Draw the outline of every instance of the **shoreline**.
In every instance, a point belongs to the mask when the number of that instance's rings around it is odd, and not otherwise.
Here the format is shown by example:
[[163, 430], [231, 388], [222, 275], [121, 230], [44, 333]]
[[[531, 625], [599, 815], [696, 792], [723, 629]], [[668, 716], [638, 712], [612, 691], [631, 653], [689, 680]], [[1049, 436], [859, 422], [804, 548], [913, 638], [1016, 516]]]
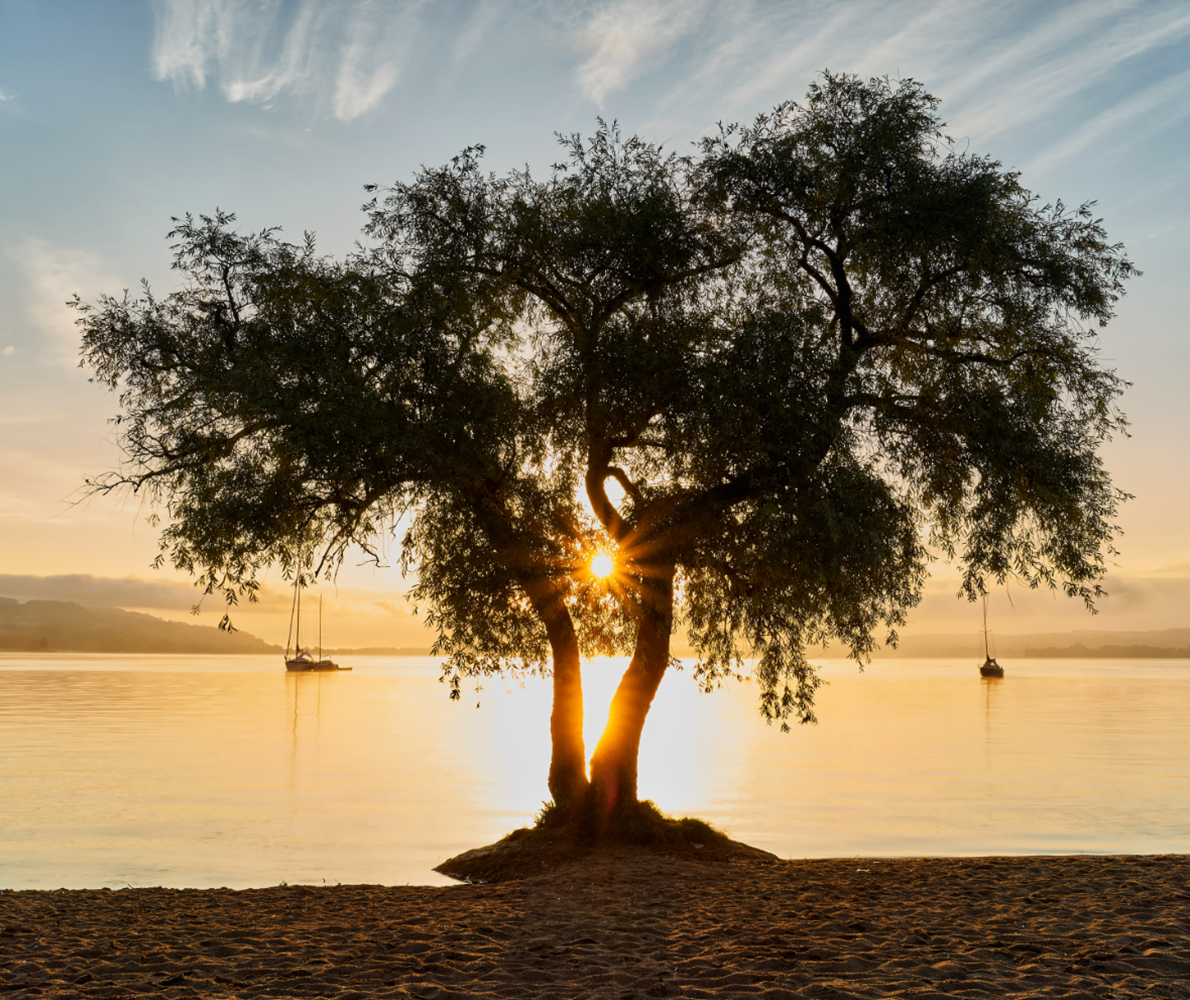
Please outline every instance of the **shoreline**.
[[1014, 857], [701, 861], [636, 851], [592, 857], [527, 879], [490, 885], [285, 887], [247, 889], [0, 890], [0, 992], [13, 997], [131, 997], [149, 992], [166, 997], [615, 997], [787, 997], [1100, 996], [1190, 997], [1190, 855], [1054, 855]]

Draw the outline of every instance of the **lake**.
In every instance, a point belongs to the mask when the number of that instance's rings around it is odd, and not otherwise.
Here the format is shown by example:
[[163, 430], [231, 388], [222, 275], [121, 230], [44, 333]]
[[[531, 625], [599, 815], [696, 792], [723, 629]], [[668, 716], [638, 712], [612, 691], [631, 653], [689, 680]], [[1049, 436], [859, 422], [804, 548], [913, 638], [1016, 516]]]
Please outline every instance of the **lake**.
[[[446, 858], [530, 823], [547, 794], [549, 682], [492, 680], [451, 704], [432, 658], [345, 658], [353, 673], [287, 675], [277, 657], [194, 657], [0, 654], [0, 888], [126, 886], [241, 887], [302, 883], [446, 884], [431, 868]], [[981, 680], [974, 663], [895, 660], [870, 665], [861, 675], [852, 664], [826, 663], [817, 724], [784, 734], [758, 718], [755, 684], [744, 683], [702, 696], [686, 671], [667, 675], [647, 724], [641, 749], [640, 792], [668, 813], [703, 817], [736, 838], [784, 857], [823, 857], [1083, 853], [1190, 853], [1190, 661], [1025, 660], [1007, 663], [1005, 680]], [[592, 749], [623, 662], [598, 661], [587, 667], [588, 751]]]

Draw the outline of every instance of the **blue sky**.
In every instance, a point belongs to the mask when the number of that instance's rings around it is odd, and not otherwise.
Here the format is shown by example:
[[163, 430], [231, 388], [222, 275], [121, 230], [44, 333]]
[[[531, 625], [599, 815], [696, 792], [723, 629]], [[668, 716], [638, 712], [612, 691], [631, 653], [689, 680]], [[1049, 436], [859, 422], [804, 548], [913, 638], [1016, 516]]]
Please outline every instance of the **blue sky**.
[[[228, 209], [248, 228], [279, 224], [292, 237], [313, 229], [326, 252], [345, 252], [359, 233], [362, 184], [407, 178], [420, 164], [437, 165], [468, 144], [484, 143], [491, 168], [545, 167], [556, 157], [555, 132], [591, 131], [599, 115], [681, 152], [721, 121], [746, 120], [804, 91], [822, 69], [919, 78], [941, 101], [950, 134], [1012, 167], [1044, 201], [1097, 199], [1111, 237], [1123, 241], [1143, 272], [1100, 341], [1104, 360], [1135, 384], [1125, 401], [1134, 436], [1110, 445], [1106, 457], [1121, 487], [1138, 498], [1127, 506], [1112, 596], [1095, 622], [1054, 601], [1014, 600], [1015, 632], [1038, 625], [1154, 628], [1190, 625], [1190, 465], [1185, 304], [1190, 243], [1190, 7], [1183, 2], [940, 2], [936, 0], [711, 3], [707, 0], [506, 3], [472, 0], [417, 3], [167, 0], [105, 4], [59, 0], [0, 0], [0, 592], [23, 597], [13, 579], [62, 574], [91, 575], [94, 599], [152, 591], [175, 611], [189, 601], [180, 581], [149, 571], [155, 537], [134, 501], [67, 504], [84, 478], [119, 462], [108, 425], [115, 401], [77, 369], [77, 342], [65, 299], [76, 290], [85, 300], [148, 280], [162, 293], [173, 287], [165, 236], [173, 215]], [[395, 574], [352, 569], [340, 592], [366, 596], [388, 620], [399, 583]], [[970, 612], [951, 601], [945, 571], [917, 619], [923, 628]]]

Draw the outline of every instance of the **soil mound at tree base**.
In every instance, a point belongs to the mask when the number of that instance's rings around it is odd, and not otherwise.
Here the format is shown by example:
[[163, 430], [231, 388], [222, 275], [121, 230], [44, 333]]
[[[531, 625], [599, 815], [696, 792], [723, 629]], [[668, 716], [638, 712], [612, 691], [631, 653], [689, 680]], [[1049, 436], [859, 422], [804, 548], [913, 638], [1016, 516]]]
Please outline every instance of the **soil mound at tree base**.
[[434, 869], [438, 872], [460, 881], [486, 884], [513, 881], [551, 874], [579, 863], [627, 861], [652, 855], [693, 861], [710, 865], [721, 864], [739, 859], [777, 861], [775, 855], [733, 840], [703, 821], [689, 818], [673, 819], [662, 815], [646, 801], [636, 822], [610, 835], [594, 836], [583, 828], [553, 821], [548, 806], [535, 827], [515, 830], [496, 843], [470, 850], [447, 860]]

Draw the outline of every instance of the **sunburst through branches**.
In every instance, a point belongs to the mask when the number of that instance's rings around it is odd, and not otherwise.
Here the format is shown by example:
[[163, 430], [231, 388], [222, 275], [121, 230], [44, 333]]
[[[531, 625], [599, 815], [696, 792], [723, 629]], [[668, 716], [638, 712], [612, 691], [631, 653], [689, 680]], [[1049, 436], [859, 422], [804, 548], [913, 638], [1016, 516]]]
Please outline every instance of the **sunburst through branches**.
[[590, 564], [590, 572], [595, 578], [605, 579], [613, 573], [615, 568], [615, 563], [613, 558], [607, 553], [599, 553], [592, 557]]

